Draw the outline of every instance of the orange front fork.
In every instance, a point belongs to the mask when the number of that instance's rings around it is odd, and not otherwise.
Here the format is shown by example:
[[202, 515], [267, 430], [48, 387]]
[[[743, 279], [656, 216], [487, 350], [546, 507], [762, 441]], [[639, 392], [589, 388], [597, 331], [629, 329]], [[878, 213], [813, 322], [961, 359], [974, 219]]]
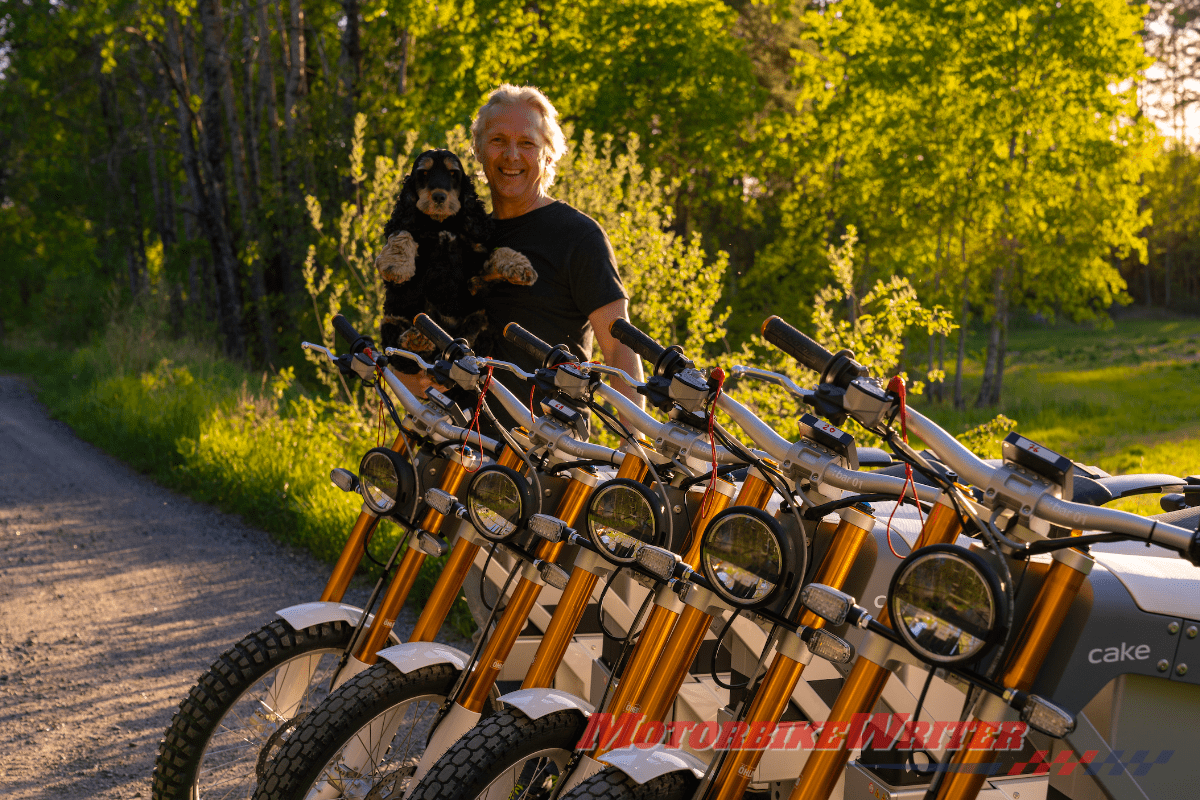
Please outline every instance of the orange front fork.
[[[368, 665], [376, 663], [378, 652], [387, 640], [397, 615], [405, 602], [427, 557], [426, 553], [410, 545], [399, 565], [371, 625], [355, 653], [355, 658]], [[433, 622], [425, 616], [433, 610], [442, 613], [434, 626], [434, 633], [440, 627], [461, 585], [461, 581], [467, 572], [459, 567], [465, 558], [468, 569], [477, 546], [461, 538], [456, 543], [448, 562], [454, 565], [448, 576], [444, 570], [437, 583], [414, 632], [419, 631], [430, 638], [413, 640], [418, 641], [432, 640], [427, 631]], [[461, 454], [456, 450], [442, 475], [439, 488], [451, 494], [457, 494], [468, 473], [462, 462]], [[437, 534], [441, 529], [446, 517], [430, 507], [417, 524], [417, 529]], [[503, 463], [510, 454], [506, 448], [499, 460]], [[459, 582], [451, 587], [445, 585], [456, 577]], [[445, 601], [448, 592], [449, 602]]]
[[[1002, 686], [1023, 691], [1030, 689], [1061, 628], [1063, 622], [1093, 563], [1090, 558], [1075, 550], [1057, 551], [1009, 658], [1000, 680]], [[981, 725], [969, 744], [956, 752], [936, 795], [939, 800], [974, 800], [988, 776], [987, 766], [996, 760], [997, 752], [993, 747], [996, 730], [990, 725]]]
[[[585, 612], [593, 590], [598, 580], [597, 574], [575, 566], [520, 688], [549, 688], [560, 664]], [[648, 471], [647, 465], [639, 458], [627, 452], [616, 477], [641, 481]]]
[[[860, 655], [837, 697], [826, 726], [832, 731], [841, 723], [844, 731], [855, 714], [870, 712], [881, 697], [889, 672], [886, 668]], [[849, 749], [844, 737], [835, 748], [812, 750], [789, 800], [827, 800], [849, 760]], [[961, 522], [956, 511], [943, 495], [927, 517], [913, 550], [930, 545], [955, 541], [961, 529]], [[881, 623], [890, 625], [886, 608], [878, 617]]]
[[[542, 588], [541, 583], [522, 576], [464, 686], [456, 703], [470, 712], [481, 712], [488, 695], [528, 619]], [[567, 487], [554, 515], [569, 526], [574, 526], [594, 486], [576, 477]], [[542, 541], [534, 552], [537, 558], [546, 561], [555, 560], [564, 546], [563, 542]]]
[[[873, 527], [874, 517], [856, 507], [843, 511], [843, 518], [833, 535], [832, 542], [812, 581], [840, 589], [844, 584]], [[751, 725], [758, 722], [777, 722], [782, 716], [806, 665], [778, 651], [756, 692], [744, 719]], [[763, 755], [763, 750], [736, 750], [722, 764], [709, 795], [712, 800], [735, 800], [743, 795]], [[800, 625], [820, 629], [826, 621], [806, 608], [800, 618]]]
[[[649, 679], [665, 648], [680, 612], [656, 603], [650, 613], [607, 708], [617, 715], [627, 711], [636, 712], [641, 709], [636, 700]], [[696, 547], [689, 547], [689, 555], [694, 550], [693, 561], [683, 560], [694, 568], [698, 564], [699, 544], [702, 532], [716, 515], [730, 505], [733, 484], [719, 479], [716, 485], [718, 490], [711, 495], [708, 508], [696, 518], [689, 534], [689, 542], [694, 540]], [[591, 756], [596, 757], [603, 751], [598, 748]]]
[[[655, 612], [664, 611], [677, 621], [659, 657], [656, 651], [649, 655], [657, 657], [645, 674], [635, 675], [641, 685], [625, 685], [634, 664], [633, 660], [620, 685], [617, 700], [622, 694], [636, 698], [631, 705], [627, 699], [619, 706], [615, 700], [611, 707], [620, 710], [641, 710], [647, 720], [662, 721], [674, 702], [699, 651], [712, 618], [708, 612], [686, 604], [679, 614], [656, 606]], [[710, 497], [710, 508], [698, 518], [690, 533], [688, 546], [682, 560], [692, 568], [698, 568], [704, 533], [714, 516], [731, 505], [765, 508], [773, 491], [769, 483], [757, 475], [749, 474], [743, 483], [737, 499], [731, 504], [727, 495], [715, 493]], [[645, 634], [635, 650], [634, 659], [644, 651]], [[605, 751], [602, 743], [591, 755], [599, 759]]]
[[[364, 506], [357, 519], [320, 597], [321, 602], [340, 602], [365, 552], [367, 542], [379, 524], [379, 518]], [[390, 448], [395, 452], [402, 453], [407, 449], [403, 435], [398, 433]]]

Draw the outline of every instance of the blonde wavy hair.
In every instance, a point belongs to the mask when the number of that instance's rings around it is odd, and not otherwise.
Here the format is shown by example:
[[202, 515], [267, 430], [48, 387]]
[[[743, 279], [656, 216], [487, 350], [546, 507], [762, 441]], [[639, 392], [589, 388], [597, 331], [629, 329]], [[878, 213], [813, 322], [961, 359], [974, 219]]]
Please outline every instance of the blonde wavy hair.
[[491, 119], [504, 108], [524, 104], [537, 112], [540, 118], [539, 130], [541, 150], [539, 156], [543, 162], [543, 169], [539, 188], [544, 192], [552, 185], [555, 177], [555, 165], [566, 152], [566, 140], [558, 121], [558, 112], [546, 96], [537, 87], [502, 84], [490, 94], [478, 112], [471, 126], [472, 144], [476, 159], [482, 162], [483, 136]]

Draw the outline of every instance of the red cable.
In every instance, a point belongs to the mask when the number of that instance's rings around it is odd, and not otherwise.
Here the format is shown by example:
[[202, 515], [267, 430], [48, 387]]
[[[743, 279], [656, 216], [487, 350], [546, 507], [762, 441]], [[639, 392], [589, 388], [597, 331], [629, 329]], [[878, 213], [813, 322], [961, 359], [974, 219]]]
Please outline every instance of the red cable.
[[[903, 558], [895, 549], [892, 543], [891, 532], [891, 523], [896, 510], [903, 502], [911, 485], [919, 517], [923, 526], [924, 521], [915, 484], [911, 465], [905, 462], [905, 482], [900, 495], [887, 521], [886, 534], [889, 549], [898, 559]], [[906, 389], [903, 379], [898, 375], [890, 379], [887, 390], [898, 395], [902, 438], [904, 442], [908, 443], [907, 434]]]
[[717, 479], [718, 479], [714, 429], [715, 425], [715, 409], [716, 403], [722, 391], [725, 374], [721, 368], [715, 366], [710, 374], [717, 379], [717, 387], [709, 406], [708, 413], [708, 434], [712, 457], [712, 473], [709, 485], [703, 497], [700, 512], [702, 517], [706, 514], [710, 497], [714, 493]]
[[[479, 399], [472, 420], [467, 429], [468, 433], [465, 443], [469, 443], [470, 432], [474, 427], [479, 439], [479, 446], [481, 457], [477, 464], [482, 465], [482, 455], [483, 451], [482, 444], [482, 435], [479, 421], [482, 408], [486, 395], [492, 381], [493, 367], [489, 364], [487, 375], [479, 395]], [[481, 467], [477, 465], [474, 469], [466, 468], [466, 472], [474, 474]]]

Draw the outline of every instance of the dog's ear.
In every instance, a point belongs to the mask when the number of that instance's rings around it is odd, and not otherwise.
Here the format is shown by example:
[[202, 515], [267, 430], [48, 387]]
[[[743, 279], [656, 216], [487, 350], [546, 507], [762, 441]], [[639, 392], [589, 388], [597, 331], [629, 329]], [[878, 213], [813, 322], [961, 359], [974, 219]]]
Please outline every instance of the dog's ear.
[[485, 243], [489, 240], [493, 227], [490, 218], [482, 201], [477, 194], [473, 177], [464, 171], [460, 199], [462, 206], [461, 212], [464, 217], [463, 232], [471, 242]]
[[384, 237], [385, 241], [394, 234], [404, 230], [411, 230], [418, 213], [416, 209], [417, 197], [414, 176], [416, 161], [412, 171], [405, 177], [399, 193], [396, 197], [395, 205], [391, 216], [384, 229]]

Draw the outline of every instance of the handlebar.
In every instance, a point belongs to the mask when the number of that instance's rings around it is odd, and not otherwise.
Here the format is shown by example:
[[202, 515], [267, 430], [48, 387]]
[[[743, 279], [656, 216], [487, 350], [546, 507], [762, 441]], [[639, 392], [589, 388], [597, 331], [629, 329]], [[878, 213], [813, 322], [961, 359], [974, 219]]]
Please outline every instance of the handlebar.
[[[421, 418], [426, 410], [425, 404], [405, 386], [390, 369], [382, 369], [383, 378], [396, 398], [408, 414]], [[443, 418], [434, 421], [431, 429], [434, 434], [446, 441], [467, 442], [468, 436], [472, 440], [479, 440], [479, 434], [454, 425], [447, 419]], [[332, 363], [337, 363], [336, 356], [326, 347], [308, 342], [302, 342], [303, 348], [323, 353]], [[500, 444], [484, 435], [481, 440], [483, 449], [494, 451]]]
[[776, 315], [765, 320], [761, 327], [761, 334], [768, 341], [807, 367], [822, 374], [833, 360], [833, 354], [814, 340]]
[[438, 353], [444, 353], [454, 340], [445, 330], [426, 314], [420, 312], [413, 320], [413, 325], [423, 335], [432, 342]]
[[336, 332], [341, 335], [354, 353], [359, 353], [365, 349], [374, 347], [374, 342], [368, 337], [360, 335], [346, 317], [337, 313], [332, 320], [332, 324]]
[[762, 324], [761, 331], [763, 337], [807, 367], [819, 373], [822, 381], [844, 388], [855, 378], [867, 375], [868, 371], [864, 366], [853, 360], [853, 354], [846, 350], [833, 354], [814, 340], [788, 323], [778, 316], [771, 316]]
[[656, 364], [662, 356], [666, 349], [649, 336], [621, 317], [610, 324], [610, 334], [619, 342], [625, 345], [652, 365]]
[[[767, 451], [769, 455], [779, 463], [785, 462], [793, 444], [782, 437], [750, 410], [726, 393], [722, 393], [716, 404], [724, 411], [744, 430], [751, 440]], [[866, 471], [847, 470], [831, 464], [820, 478], [831, 485], [848, 491], [900, 495], [905, 483], [905, 479]], [[923, 500], [935, 502], [940, 492], [936, 487], [916, 484], [917, 495]]]
[[536, 360], [538, 364], [543, 364], [554, 348], [550, 345], [515, 322], [509, 322], [503, 330], [503, 336], [521, 350]]
[[[663, 424], [651, 416], [616, 389], [603, 382], [597, 385], [595, 394], [615, 407], [620, 415], [636, 430], [652, 439], [657, 439], [663, 428]], [[744, 459], [723, 446], [716, 445], [716, 461], [723, 464], [744, 463]], [[703, 448], [697, 457], [707, 459], [711, 454], [711, 449]], [[600, 371], [613, 372], [625, 375], [623, 371], [601, 367]], [[637, 381], [632, 381], [632, 385], [638, 385]], [[589, 365], [590, 370], [595, 366]]]
[[[1180, 552], [1194, 564], [1200, 565], [1200, 533], [1128, 512], [1067, 501], [1043, 491], [1023, 514], [1039, 517], [1053, 524], [1073, 529], [1109, 531], [1148, 541]], [[867, 374], [848, 351], [832, 354], [778, 317], [771, 317], [763, 323], [763, 336], [806, 365], [822, 372], [822, 381], [853, 390], [852, 381]], [[946, 464], [966, 482], [993, 493], [995, 487], [988, 487], [998, 469], [984, 462], [939, 425], [908, 406], [906, 410], [908, 427]]]

